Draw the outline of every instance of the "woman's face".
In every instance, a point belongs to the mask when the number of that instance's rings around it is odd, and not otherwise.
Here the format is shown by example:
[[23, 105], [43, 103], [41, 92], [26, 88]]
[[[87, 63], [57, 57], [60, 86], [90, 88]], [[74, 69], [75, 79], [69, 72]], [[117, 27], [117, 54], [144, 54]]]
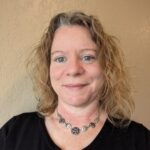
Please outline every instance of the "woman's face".
[[74, 26], [63, 26], [59, 28], [56, 30], [52, 45], [51, 52], [50, 78], [52, 86], [54, 90], [58, 96], [58, 101], [65, 104], [78, 107], [79, 106], [85, 106], [95, 101], [98, 101], [98, 96], [100, 96], [100, 91], [102, 86], [104, 82], [104, 77], [103, 72], [100, 65], [98, 61], [97, 54], [98, 48], [96, 44], [92, 41], [91, 36], [89, 32], [86, 28], [76, 25], [72, 25]]

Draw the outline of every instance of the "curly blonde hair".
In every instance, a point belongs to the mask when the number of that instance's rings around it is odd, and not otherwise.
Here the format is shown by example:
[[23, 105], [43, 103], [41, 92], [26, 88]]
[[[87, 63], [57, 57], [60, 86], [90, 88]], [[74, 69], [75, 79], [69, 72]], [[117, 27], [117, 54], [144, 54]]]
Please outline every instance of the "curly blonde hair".
[[53, 112], [57, 106], [58, 100], [57, 94], [54, 91], [50, 81], [50, 76], [49, 71], [51, 60], [51, 48], [55, 32], [58, 28], [64, 25], [78, 25], [87, 28], [91, 35], [92, 39], [97, 45], [99, 48], [99, 62], [104, 72], [105, 78], [104, 84], [102, 88], [102, 94], [99, 100], [100, 104], [100, 109], [104, 110], [108, 113], [108, 117], [111, 122], [115, 125], [124, 125], [129, 123], [134, 106], [134, 103], [131, 97], [130, 87], [129, 84], [129, 80], [124, 62], [123, 55], [121, 51], [118, 47], [116, 43], [116, 38], [107, 34], [104, 30], [99, 20], [95, 17], [91, 15], [87, 15], [82, 12], [69, 12], [63, 13], [58, 14], [51, 19], [49, 26], [41, 39], [41, 40], [37, 47], [35, 48], [32, 59], [28, 62], [28, 66], [32, 74], [34, 89], [38, 94], [37, 98], [39, 99], [37, 108], [38, 112], [44, 116]]

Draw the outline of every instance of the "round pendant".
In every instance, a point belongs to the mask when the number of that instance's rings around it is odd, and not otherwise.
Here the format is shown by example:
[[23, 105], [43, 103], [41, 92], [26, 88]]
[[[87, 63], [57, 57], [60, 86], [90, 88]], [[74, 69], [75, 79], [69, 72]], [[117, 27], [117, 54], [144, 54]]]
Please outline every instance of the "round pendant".
[[90, 125], [90, 127], [95, 128], [96, 124], [95, 126], [95, 123], [91, 122]]
[[74, 127], [71, 129], [71, 133], [75, 135], [78, 135], [80, 133], [80, 129], [78, 127]]

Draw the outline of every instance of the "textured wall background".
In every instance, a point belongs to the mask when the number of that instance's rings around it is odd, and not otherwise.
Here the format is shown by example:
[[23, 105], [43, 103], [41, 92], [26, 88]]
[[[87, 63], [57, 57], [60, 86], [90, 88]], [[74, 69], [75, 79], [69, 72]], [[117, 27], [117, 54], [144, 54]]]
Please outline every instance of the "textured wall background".
[[114, 1], [106, 0], [31, 0], [0, 0], [0, 126], [12, 116], [22, 112], [35, 110], [36, 102], [32, 89], [32, 84], [25, 70], [25, 61], [30, 52], [38, 42], [44, 30], [47, 26], [51, 17], [58, 12], [72, 10], [82, 10], [90, 14], [94, 14], [98, 16], [104, 26], [106, 31], [116, 36], [120, 39], [120, 45], [124, 51], [127, 65], [130, 69], [134, 87], [133, 94], [136, 105], [136, 109], [132, 119], [141, 122], [150, 129], [150, 121], [149, 117], [150, 113], [150, 79], [149, 81], [150, 73], [150, 0], [113, 0]]

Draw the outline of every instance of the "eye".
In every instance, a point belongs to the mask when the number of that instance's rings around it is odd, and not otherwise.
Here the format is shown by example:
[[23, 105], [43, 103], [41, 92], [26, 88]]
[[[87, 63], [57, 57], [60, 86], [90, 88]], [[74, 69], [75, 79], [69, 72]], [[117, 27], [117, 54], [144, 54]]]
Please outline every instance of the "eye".
[[64, 63], [66, 60], [67, 59], [63, 56], [58, 56], [60, 57], [57, 57], [53, 60], [56, 62], [60, 63]]
[[83, 56], [82, 57], [82, 61], [84, 61], [86, 63], [92, 63], [96, 58], [96, 56], [90, 55], [85, 55]]

